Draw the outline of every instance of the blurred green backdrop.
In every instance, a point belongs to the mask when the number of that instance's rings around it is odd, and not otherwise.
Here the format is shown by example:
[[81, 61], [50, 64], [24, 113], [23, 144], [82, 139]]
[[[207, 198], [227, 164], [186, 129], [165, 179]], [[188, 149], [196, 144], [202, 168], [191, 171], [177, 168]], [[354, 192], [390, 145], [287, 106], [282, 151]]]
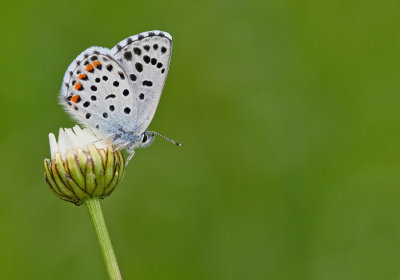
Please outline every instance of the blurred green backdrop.
[[1, 30], [1, 130], [0, 279], [107, 279], [94, 231], [85, 209], [59, 200], [48, 189], [43, 180], [43, 159], [50, 156], [47, 133], [75, 125], [57, 103], [57, 96], [66, 67], [82, 51], [92, 45], [110, 47], [128, 36], [153, 29], [167, 30], [175, 39], [170, 71], [159, 107], [150, 128], [184, 143], [181, 149], [160, 140], [147, 149], [138, 151], [128, 168], [124, 181], [110, 198], [103, 201], [103, 209], [124, 279], [400, 279], [400, 110], [400, 1], [317, 1], [262, 1], [29, 1], [3, 1], [0, 12]]

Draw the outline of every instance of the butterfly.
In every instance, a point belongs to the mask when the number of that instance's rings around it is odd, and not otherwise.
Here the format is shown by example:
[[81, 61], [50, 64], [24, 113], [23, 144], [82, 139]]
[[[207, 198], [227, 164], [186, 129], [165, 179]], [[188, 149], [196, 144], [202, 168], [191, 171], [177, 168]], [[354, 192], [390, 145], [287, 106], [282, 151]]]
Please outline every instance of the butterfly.
[[70, 115], [81, 124], [107, 137], [119, 149], [126, 149], [129, 154], [127, 162], [133, 157], [136, 148], [149, 146], [154, 140], [154, 136], [159, 136], [179, 146], [180, 144], [154, 131], [146, 131], [155, 113], [165, 82], [169, 68], [172, 49], [172, 36], [166, 32], [160, 31], [149, 31], [132, 36], [123, 40], [111, 49], [100, 47], [91, 47], [82, 52], [70, 65], [65, 73], [59, 97], [59, 101]]

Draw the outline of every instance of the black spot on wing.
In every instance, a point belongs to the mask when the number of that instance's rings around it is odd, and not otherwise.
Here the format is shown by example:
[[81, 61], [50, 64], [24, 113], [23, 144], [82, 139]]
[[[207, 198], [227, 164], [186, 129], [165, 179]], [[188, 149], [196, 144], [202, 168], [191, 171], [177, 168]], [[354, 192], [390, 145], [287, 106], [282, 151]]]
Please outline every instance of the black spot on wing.
[[143, 70], [143, 65], [141, 63], [137, 63], [136, 62], [135, 67], [138, 72], [142, 72]]
[[132, 60], [132, 53], [130, 51], [126, 51], [124, 54], [124, 58], [129, 61]]
[[141, 55], [141, 49], [137, 47], [136, 46], [133, 50], [134, 53], [139, 56]]
[[131, 80], [132, 81], [136, 81], [137, 79], [136, 75], [132, 74], [129, 75], [129, 76]]
[[146, 80], [142, 82], [143, 86], [151, 87], [153, 84], [151, 81], [147, 80]]
[[114, 98], [117, 97], [113, 94], [111, 94], [107, 96], [106, 95], [105, 100], [106, 100], [110, 98]]

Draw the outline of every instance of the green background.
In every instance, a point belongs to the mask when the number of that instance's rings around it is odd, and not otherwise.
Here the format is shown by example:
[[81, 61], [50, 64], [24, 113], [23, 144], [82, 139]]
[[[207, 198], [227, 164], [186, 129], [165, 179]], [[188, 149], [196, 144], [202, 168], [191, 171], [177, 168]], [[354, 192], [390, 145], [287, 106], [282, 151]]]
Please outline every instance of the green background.
[[127, 169], [124, 180], [112, 196], [102, 202], [103, 209], [124, 279], [400, 279], [400, 109], [400, 1], [317, 1], [222, 1], [23, 1], [3, 2], [0, 11], [1, 44], [0, 61], [1, 100], [0, 267], [0, 279], [106, 279], [106, 274], [95, 235], [85, 208], [61, 201], [50, 192], [44, 182], [43, 159], [50, 156], [47, 134], [75, 125], [56, 101], [66, 67], [82, 51], [92, 45], [110, 47], [128, 36], [153, 29], [167, 30], [175, 39], [170, 71], [156, 115], [149, 127], [183, 143], [182, 149], [158, 139], [150, 148], [138, 151]]

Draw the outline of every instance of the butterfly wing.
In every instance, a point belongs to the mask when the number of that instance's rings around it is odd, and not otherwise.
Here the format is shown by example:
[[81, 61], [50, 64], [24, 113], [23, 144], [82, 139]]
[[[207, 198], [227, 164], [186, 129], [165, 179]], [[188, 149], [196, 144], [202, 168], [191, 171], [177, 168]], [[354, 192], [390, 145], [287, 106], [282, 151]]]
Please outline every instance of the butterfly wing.
[[128, 38], [122, 41], [111, 49], [111, 53], [121, 65], [129, 78], [129, 82], [134, 94], [133, 106], [136, 115], [134, 121], [132, 129], [135, 133], [141, 133], [145, 131], [150, 123], [155, 113], [164, 85], [169, 68], [172, 48], [172, 38], [170, 34], [160, 31], [149, 31]]
[[111, 134], [115, 134], [124, 129], [125, 125], [131, 123], [137, 114], [134, 104], [134, 93], [128, 80], [129, 78], [119, 63], [113, 57], [109, 49], [98, 47], [91, 47], [79, 55], [70, 65], [64, 77], [59, 99], [61, 103], [74, 119], [86, 126], [99, 131], [107, 136]]

